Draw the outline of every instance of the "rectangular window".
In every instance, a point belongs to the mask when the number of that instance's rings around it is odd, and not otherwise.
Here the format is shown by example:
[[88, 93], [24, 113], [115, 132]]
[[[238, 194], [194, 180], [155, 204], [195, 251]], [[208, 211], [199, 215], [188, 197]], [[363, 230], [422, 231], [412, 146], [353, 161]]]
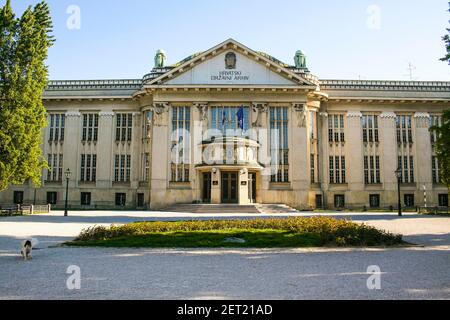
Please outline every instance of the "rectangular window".
[[86, 192], [82, 192], [81, 195], [81, 205], [84, 206], [90, 206], [91, 204], [91, 193]]
[[374, 115], [363, 115], [362, 119], [363, 137], [363, 141], [366, 142], [379, 142], [379, 139], [378, 116]]
[[118, 206], [124, 207], [126, 204], [126, 194], [124, 193], [116, 193], [115, 196], [115, 205]]
[[378, 195], [370, 195], [370, 208], [379, 208], [380, 206], [380, 195], [376, 194]]
[[413, 143], [412, 132], [412, 116], [406, 115], [400, 115], [396, 117], [397, 137], [397, 142], [403, 144], [411, 144]]
[[404, 203], [405, 207], [410, 208], [411, 208], [415, 206], [415, 203], [414, 194], [405, 194], [404, 197]]
[[315, 199], [316, 207], [317, 208], [319, 209], [323, 207], [323, 199], [322, 195], [316, 195]]
[[310, 171], [311, 179], [311, 183], [315, 183], [315, 156], [316, 155], [312, 154], [310, 156]]
[[191, 111], [190, 107], [172, 107], [172, 136], [171, 161], [172, 159], [171, 168], [171, 182], [190, 182], [190, 135], [191, 115]]
[[83, 114], [83, 118], [82, 141], [85, 142], [92, 142], [92, 141], [96, 142], [98, 139], [98, 133], [99, 115], [97, 114]]
[[138, 193], [137, 201], [138, 203], [137, 202], [137, 207], [142, 208], [145, 206], [145, 197], [144, 193]]
[[345, 208], [345, 196], [343, 195], [335, 195], [334, 198], [334, 204], [335, 208], [340, 209]]
[[447, 194], [439, 194], [439, 206], [442, 207], [448, 207], [449, 205], [449, 195]]
[[346, 182], [346, 161], [344, 156], [330, 156], [329, 162], [330, 170], [330, 184], [345, 184]]
[[[220, 106], [216, 107], [211, 107], [211, 117], [210, 128], [215, 129], [222, 132], [222, 135], [228, 134], [228, 135], [232, 132], [225, 132], [228, 130], [236, 130], [235, 133], [239, 135], [241, 134], [239, 128], [238, 119], [237, 114], [241, 107], [239, 106], [234, 107], [226, 106]], [[248, 130], [250, 125], [249, 120], [249, 107], [243, 107], [244, 115], [243, 120], [243, 124], [244, 132]]]
[[380, 164], [380, 160], [379, 156], [364, 156], [364, 174], [365, 184], [377, 184], [381, 183]]
[[96, 180], [96, 171], [97, 159], [97, 155], [89, 155], [82, 154], [81, 156], [81, 160], [80, 181], [85, 182], [95, 182]]
[[329, 115], [328, 123], [329, 127], [329, 142], [345, 142], [345, 134], [344, 115], [340, 114], [336, 114], [334, 115]]
[[149, 153], [145, 153], [144, 156], [143, 165], [144, 163], [143, 170], [143, 181], [149, 182], [150, 168], [150, 155]]
[[47, 192], [47, 204], [56, 205], [57, 203], [57, 192]]
[[122, 155], [115, 155], [114, 168], [114, 181], [117, 182], [129, 182], [131, 177], [131, 155], [126, 155], [120, 154]]
[[330, 156], [329, 159], [329, 163], [330, 169], [329, 167], [330, 177], [330, 184], [334, 184], [335, 183], [334, 166], [334, 157]]
[[48, 161], [49, 169], [47, 169], [47, 177], [46, 181], [49, 182], [60, 182], [62, 181], [63, 163], [63, 155], [61, 154], [48, 154], [47, 163]]
[[402, 155], [398, 157], [398, 166], [402, 171], [402, 183], [414, 183], [415, 181], [414, 168], [414, 158], [411, 156], [402, 156]]
[[[442, 117], [438, 115], [432, 115], [430, 118], [430, 127], [441, 127], [442, 125]], [[430, 133], [431, 143], [433, 144], [437, 142], [438, 136], [437, 132], [433, 131], [430, 131]]]
[[116, 114], [116, 142], [120, 142], [119, 141], [123, 142], [128, 141], [126, 142], [131, 142], [132, 138], [133, 114], [129, 113], [118, 113], [120, 114]]
[[438, 159], [436, 156], [432, 156], [432, 179], [434, 184], [442, 183], [442, 180], [440, 174], [439, 160]]
[[60, 142], [64, 141], [65, 127], [65, 114], [50, 114], [49, 117], [49, 142]]
[[12, 200], [14, 200], [14, 204], [21, 205], [23, 204], [24, 198], [24, 192], [22, 191], [14, 191], [14, 196], [13, 194], [14, 199]]
[[276, 166], [275, 174], [272, 175], [271, 180], [273, 182], [289, 182], [289, 151], [288, 108], [284, 107], [270, 107], [270, 125], [271, 147], [272, 166]]

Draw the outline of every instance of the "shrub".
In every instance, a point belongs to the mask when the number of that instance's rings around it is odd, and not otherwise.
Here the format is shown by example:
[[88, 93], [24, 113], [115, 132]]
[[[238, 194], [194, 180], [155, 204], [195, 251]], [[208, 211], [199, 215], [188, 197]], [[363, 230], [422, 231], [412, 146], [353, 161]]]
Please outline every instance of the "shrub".
[[350, 221], [337, 219], [328, 217], [321, 217], [305, 218], [293, 217], [295, 218], [279, 219], [228, 220], [190, 221], [166, 222], [157, 221], [155, 222], [140, 222], [117, 226], [113, 225], [109, 227], [100, 226], [96, 226], [84, 229], [75, 241], [95, 241], [112, 239], [122, 237], [143, 235], [153, 233], [178, 232], [212, 231], [217, 230], [280, 230], [290, 232], [294, 234], [315, 234], [320, 240], [321, 245], [340, 246], [360, 246], [393, 245], [402, 243], [402, 236], [389, 233], [364, 224], [357, 224]]

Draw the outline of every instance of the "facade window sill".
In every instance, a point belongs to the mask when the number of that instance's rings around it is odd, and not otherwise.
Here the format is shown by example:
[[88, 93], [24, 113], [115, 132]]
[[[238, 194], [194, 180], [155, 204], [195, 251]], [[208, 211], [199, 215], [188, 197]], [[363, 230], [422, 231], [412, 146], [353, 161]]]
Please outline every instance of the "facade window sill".
[[169, 184], [169, 188], [172, 189], [176, 189], [187, 190], [191, 189], [191, 182], [170, 182]]
[[292, 190], [290, 182], [271, 182], [270, 185], [270, 189], [273, 190], [285, 190], [290, 191]]
[[114, 181], [113, 182], [113, 186], [116, 187], [130, 187], [130, 182]]

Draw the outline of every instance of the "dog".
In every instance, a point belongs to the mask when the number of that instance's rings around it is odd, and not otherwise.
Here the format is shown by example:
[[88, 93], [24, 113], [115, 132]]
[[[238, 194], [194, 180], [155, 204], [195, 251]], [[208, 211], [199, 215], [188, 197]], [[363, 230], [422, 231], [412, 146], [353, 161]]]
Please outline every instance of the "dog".
[[28, 239], [21, 242], [21, 253], [23, 260], [28, 261], [26, 260], [32, 259], [32, 253], [33, 247], [37, 245], [37, 240], [33, 239]]

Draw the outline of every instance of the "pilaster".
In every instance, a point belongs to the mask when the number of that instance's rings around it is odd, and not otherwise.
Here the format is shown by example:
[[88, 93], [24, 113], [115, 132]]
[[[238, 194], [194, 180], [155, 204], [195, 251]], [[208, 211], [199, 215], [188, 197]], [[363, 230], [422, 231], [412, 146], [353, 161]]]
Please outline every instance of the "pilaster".
[[358, 111], [350, 111], [347, 113], [346, 140], [346, 172], [348, 188], [349, 191], [347, 200], [349, 205], [363, 205], [367, 202], [361, 198], [360, 194], [364, 189], [363, 162], [362, 126], [361, 121], [362, 113]]
[[[429, 130], [430, 122], [430, 115], [427, 113], [418, 113], [420, 112], [414, 114], [415, 132], [415, 147], [416, 161], [415, 165], [416, 175], [416, 180], [419, 184], [419, 189], [423, 191], [423, 187], [425, 186], [426, 190], [433, 190], [432, 175], [432, 147]], [[423, 193], [421, 191], [421, 201], [422, 205], [424, 204]]]
[[96, 184], [97, 188], [103, 188], [107, 189], [112, 187], [112, 167], [114, 159], [113, 151], [114, 127], [114, 112], [110, 111], [99, 112], [99, 122], [98, 145], [101, 146], [101, 151], [97, 155], [97, 180]]

